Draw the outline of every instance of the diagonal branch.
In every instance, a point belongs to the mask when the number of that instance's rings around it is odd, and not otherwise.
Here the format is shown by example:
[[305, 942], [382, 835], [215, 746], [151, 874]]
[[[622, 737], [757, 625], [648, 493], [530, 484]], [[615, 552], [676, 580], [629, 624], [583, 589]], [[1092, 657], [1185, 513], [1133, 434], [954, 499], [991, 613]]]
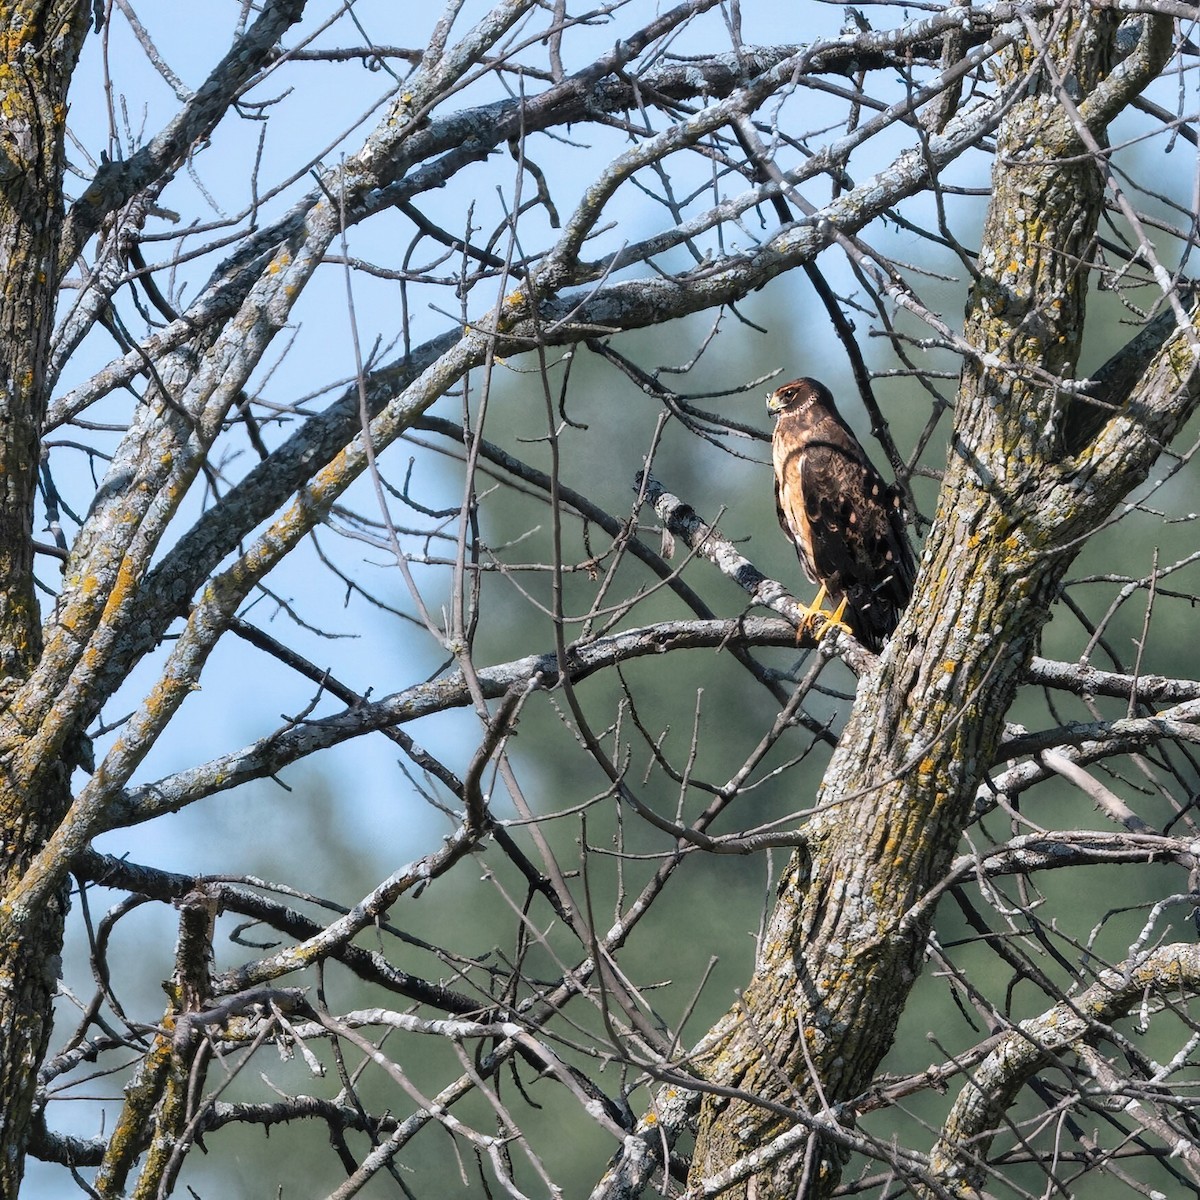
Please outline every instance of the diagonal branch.
[[930, 1173], [953, 1194], [982, 1186], [985, 1178], [984, 1166], [998, 1125], [1025, 1085], [1037, 1071], [1065, 1055], [1075, 1055], [1104, 1036], [1106, 1027], [1153, 996], [1168, 1003], [1182, 993], [1195, 992], [1200, 985], [1200, 946], [1176, 943], [1158, 948], [1138, 959], [1103, 972], [1098, 981], [1074, 999], [1065, 1001], [1037, 1017], [1020, 1023], [972, 1073], [971, 1081], [961, 1091], [931, 1155]]

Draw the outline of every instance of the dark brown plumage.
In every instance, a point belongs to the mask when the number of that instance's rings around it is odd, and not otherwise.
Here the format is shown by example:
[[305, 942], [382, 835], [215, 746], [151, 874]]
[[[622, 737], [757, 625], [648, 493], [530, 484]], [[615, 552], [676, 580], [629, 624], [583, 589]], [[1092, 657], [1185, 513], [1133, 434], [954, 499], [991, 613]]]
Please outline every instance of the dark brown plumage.
[[815, 379], [803, 378], [784, 385], [767, 397], [767, 408], [777, 418], [772, 442], [777, 512], [781, 527], [793, 542], [808, 579], [821, 585], [834, 607], [845, 603], [843, 619], [857, 638], [876, 654], [891, 634], [911, 596], [915, 566], [904, 524], [902, 494], [898, 486], [886, 484], [839, 413], [829, 390]]

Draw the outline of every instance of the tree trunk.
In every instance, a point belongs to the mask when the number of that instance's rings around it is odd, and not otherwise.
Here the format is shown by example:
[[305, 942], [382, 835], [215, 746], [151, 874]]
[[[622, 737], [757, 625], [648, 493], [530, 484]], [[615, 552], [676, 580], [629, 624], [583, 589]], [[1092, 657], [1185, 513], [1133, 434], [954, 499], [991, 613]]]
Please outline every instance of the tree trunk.
[[[41, 651], [40, 618], [34, 590], [32, 538], [41, 424], [47, 403], [45, 368], [59, 282], [57, 260], [63, 217], [63, 148], [67, 89], [90, 18], [90, 5], [80, 0], [0, 4], [0, 199], [0, 599], [0, 687], [6, 711], [18, 684], [29, 675]], [[67, 893], [62, 887], [50, 903], [22, 912], [4, 904], [5, 937], [0, 942], [0, 1197], [17, 1195], [29, 1135], [37, 1074], [50, 1034], [51, 1004], [57, 980]], [[13, 760], [29, 731], [7, 710], [0, 721], [0, 885], [7, 896], [66, 808], [70, 768], [57, 762], [44, 764], [32, 788], [14, 779]]]
[[[913, 601], [875, 671], [861, 680], [855, 708], [823, 779], [819, 811], [807, 827], [807, 851], [791, 861], [744, 1000], [721, 1021], [706, 1067], [707, 1080], [739, 1095], [708, 1095], [703, 1104], [691, 1183], [725, 1171], [757, 1198], [827, 1195], [840, 1173], [836, 1108], [862, 1093], [892, 1042], [900, 1014], [918, 972], [932, 913], [921, 900], [945, 873], [1003, 732], [1003, 719], [1082, 531], [1094, 527], [1147, 472], [1161, 443], [1184, 421], [1196, 402], [1195, 357], [1178, 353], [1194, 335], [1190, 326], [1140, 362], [1125, 409], [1101, 423], [1090, 443], [1064, 448], [1064, 402], [1056, 382], [1073, 376], [1084, 320], [1086, 272], [1103, 197], [1103, 178], [1091, 153], [1112, 117], [1160, 68], [1170, 45], [1170, 23], [1147, 16], [1137, 49], [1115, 67], [1110, 64], [1116, 23], [1110, 15], [1062, 8], [1004, 58], [1000, 81], [1016, 100], [998, 133], [993, 190], [964, 337], [974, 350], [962, 373], [948, 467]], [[771, 1152], [770, 1140], [792, 1129], [824, 1125], [831, 1138], [788, 1136]]]

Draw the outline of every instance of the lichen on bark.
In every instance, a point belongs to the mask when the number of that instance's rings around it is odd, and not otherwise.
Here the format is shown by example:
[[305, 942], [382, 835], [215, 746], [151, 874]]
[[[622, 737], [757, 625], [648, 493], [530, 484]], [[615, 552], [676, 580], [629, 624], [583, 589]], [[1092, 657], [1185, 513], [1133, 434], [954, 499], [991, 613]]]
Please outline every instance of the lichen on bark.
[[[63, 216], [62, 195], [66, 93], [91, 11], [81, 0], [29, 0], [0, 7], [0, 433], [0, 705], [0, 896], [23, 872], [68, 801], [68, 769], [57, 760], [44, 765], [35, 788], [14, 785], [11, 766], [27, 731], [7, 713], [7, 702], [34, 666], [41, 650], [40, 615], [34, 592], [32, 531], [41, 426], [47, 403], [46, 361], [58, 287], [55, 268]], [[66, 904], [65, 884], [43, 906], [15, 912], [5, 905], [5, 924], [12, 932], [0, 946], [0, 1196], [17, 1195], [31, 1126], [37, 1071], [48, 1041]]]
[[[962, 371], [947, 469], [913, 600], [876, 670], [861, 680], [856, 704], [824, 777], [816, 813], [807, 827], [809, 855], [797, 855], [785, 876], [751, 984], [741, 1003], [722, 1020], [704, 1067], [707, 1080], [742, 1096], [705, 1096], [690, 1180], [697, 1185], [800, 1123], [853, 1117], [838, 1109], [864, 1090], [887, 1050], [921, 961], [931, 913], [915, 906], [944, 874], [968, 820], [975, 791], [999, 744], [1005, 713], [1077, 544], [1062, 533], [1084, 521], [1097, 522], [1145, 475], [1164, 435], [1175, 431], [1197, 402], [1194, 356], [1150, 422], [1121, 431], [1126, 443], [1099, 488], [1074, 487], [1060, 427], [1079, 352], [1086, 305], [1087, 270], [1103, 202], [1102, 178], [1087, 145], [1103, 141], [1107, 123], [1161, 67], [1170, 46], [1170, 21], [1146, 17], [1139, 50], [1113, 68], [1114, 16], [1063, 6], [1001, 56], [995, 80], [1013, 99], [997, 136], [993, 188], [964, 335], [970, 350]], [[760, 1197], [824, 1196], [838, 1179], [842, 1155], [828, 1138], [794, 1144], [745, 1182], [744, 1193]], [[1171, 342], [1145, 355], [1128, 385], [1135, 390], [1174, 349]]]

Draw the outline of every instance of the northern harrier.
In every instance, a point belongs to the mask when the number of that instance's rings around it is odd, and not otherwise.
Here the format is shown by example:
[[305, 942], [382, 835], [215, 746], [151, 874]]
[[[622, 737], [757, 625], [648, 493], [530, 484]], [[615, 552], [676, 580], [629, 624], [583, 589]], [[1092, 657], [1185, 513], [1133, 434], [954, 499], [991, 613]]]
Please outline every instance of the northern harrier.
[[778, 520], [793, 543], [807, 577], [821, 588], [810, 612], [809, 623], [819, 615], [829, 620], [820, 605], [826, 596], [835, 608], [833, 623], [845, 621], [856, 638], [877, 654], [898, 623], [899, 616], [911, 597], [915, 569], [912, 551], [905, 531], [901, 489], [887, 485], [838, 411], [828, 388], [812, 378], [801, 378], [781, 387], [767, 397], [767, 408], [776, 418], [772, 447]]

